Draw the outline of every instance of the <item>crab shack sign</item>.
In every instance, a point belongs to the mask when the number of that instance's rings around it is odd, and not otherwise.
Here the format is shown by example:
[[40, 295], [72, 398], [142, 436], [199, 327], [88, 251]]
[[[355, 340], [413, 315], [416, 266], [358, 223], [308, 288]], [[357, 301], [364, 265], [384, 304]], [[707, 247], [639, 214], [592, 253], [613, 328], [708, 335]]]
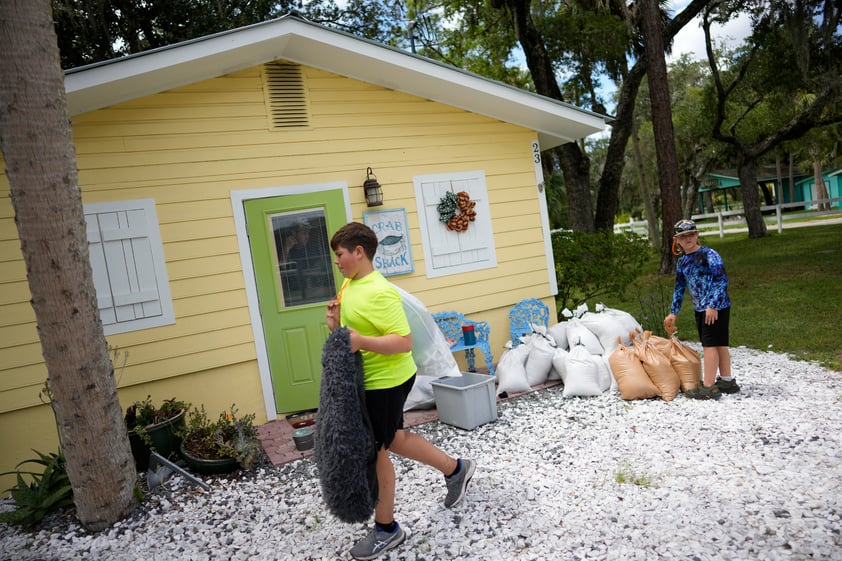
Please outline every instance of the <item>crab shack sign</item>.
[[409, 273], [414, 271], [405, 208], [364, 212], [364, 223], [372, 229], [378, 238], [378, 247], [372, 264], [385, 276]]

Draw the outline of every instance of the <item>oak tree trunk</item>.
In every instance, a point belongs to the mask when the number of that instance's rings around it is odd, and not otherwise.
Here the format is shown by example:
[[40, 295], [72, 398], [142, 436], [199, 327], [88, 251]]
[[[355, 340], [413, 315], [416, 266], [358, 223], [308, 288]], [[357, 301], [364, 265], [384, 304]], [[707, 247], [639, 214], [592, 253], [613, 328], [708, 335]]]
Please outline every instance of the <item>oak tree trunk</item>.
[[760, 200], [756, 172], [756, 160], [745, 154], [738, 154], [737, 158], [738, 174], [740, 182], [740, 189], [743, 201], [743, 208], [750, 239], [765, 237], [767, 234], [767, 228], [760, 209]]
[[647, 77], [650, 91], [653, 125], [662, 209], [662, 241], [660, 273], [670, 272], [674, 266], [675, 259], [671, 252], [672, 242], [672, 226], [681, 218], [680, 181], [671, 112], [664, 47], [662, 24], [658, 0], [644, 0], [640, 3], [641, 17], [641, 29], [643, 33], [647, 63]]

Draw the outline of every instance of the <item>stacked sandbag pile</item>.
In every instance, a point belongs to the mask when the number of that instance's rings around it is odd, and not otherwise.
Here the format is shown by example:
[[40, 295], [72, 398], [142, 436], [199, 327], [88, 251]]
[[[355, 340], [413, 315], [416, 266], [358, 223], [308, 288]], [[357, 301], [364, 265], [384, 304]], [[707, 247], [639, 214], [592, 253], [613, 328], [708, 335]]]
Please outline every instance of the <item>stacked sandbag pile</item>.
[[680, 391], [686, 391], [697, 387], [701, 378], [701, 359], [697, 352], [682, 342], [674, 335], [668, 339], [652, 335], [650, 331], [643, 332], [637, 331], [633, 333], [632, 348], [620, 346], [609, 357], [609, 363], [616, 379], [621, 398], [625, 400], [643, 399], [660, 397], [665, 401], [671, 401]]
[[548, 381], [561, 380], [565, 386], [565, 396], [595, 396], [611, 389], [615, 384], [606, 361], [606, 348], [612, 351], [616, 344], [614, 340], [618, 336], [630, 342], [628, 332], [641, 327], [630, 315], [620, 311], [598, 306], [598, 312], [590, 313], [586, 304], [571, 312], [567, 309], [563, 312], [567, 319], [548, 328], [542, 325], [532, 325], [532, 333], [521, 338], [516, 347], [511, 340], [496, 366], [497, 394], [509, 394], [525, 392]]
[[532, 325], [533, 334], [522, 336], [517, 347], [510, 340], [498, 363], [496, 379], [498, 394], [513, 394], [525, 392], [548, 381], [561, 380], [564, 385], [564, 396], [596, 396], [608, 391], [617, 391], [623, 400], [644, 399], [660, 397], [666, 401], [673, 400], [679, 390], [684, 391], [697, 387], [701, 374], [701, 362], [697, 352], [674, 337], [667, 339], [645, 332], [631, 314], [597, 304], [595, 312], [590, 312], [586, 303], [572, 312], [566, 309], [562, 313], [566, 319], [547, 328], [541, 325]]

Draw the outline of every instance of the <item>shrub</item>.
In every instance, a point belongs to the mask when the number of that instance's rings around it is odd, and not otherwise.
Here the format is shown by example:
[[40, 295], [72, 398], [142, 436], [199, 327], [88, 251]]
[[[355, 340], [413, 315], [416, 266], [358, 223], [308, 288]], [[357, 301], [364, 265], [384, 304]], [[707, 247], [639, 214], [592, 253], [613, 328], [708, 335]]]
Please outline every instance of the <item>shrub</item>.
[[255, 414], [251, 413], [238, 418], [236, 406], [232, 404], [230, 411], [223, 411], [215, 422], [210, 421], [203, 406], [191, 409], [183, 436], [183, 447], [191, 455], [204, 459], [234, 458], [242, 468], [247, 469], [257, 460], [260, 452], [260, 445], [257, 429], [254, 424]]
[[593, 234], [565, 231], [555, 231], [552, 235], [552, 241], [558, 287], [557, 304], [559, 309], [575, 307], [577, 303], [585, 302], [599, 296], [623, 296], [627, 288], [635, 282], [643, 272], [643, 267], [649, 258], [652, 250], [644, 237], [630, 233], [618, 234], [603, 232]]

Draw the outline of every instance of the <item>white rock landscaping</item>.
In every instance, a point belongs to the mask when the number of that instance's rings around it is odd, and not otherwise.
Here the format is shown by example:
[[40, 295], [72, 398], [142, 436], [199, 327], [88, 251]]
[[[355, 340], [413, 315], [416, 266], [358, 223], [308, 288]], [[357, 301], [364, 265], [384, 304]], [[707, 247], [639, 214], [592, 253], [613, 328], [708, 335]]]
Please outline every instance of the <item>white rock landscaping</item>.
[[[411, 533], [406, 542], [382, 558], [396, 560], [690, 560], [833, 560], [842, 558], [842, 374], [775, 353], [732, 348], [733, 368], [743, 392], [713, 401], [693, 401], [680, 394], [670, 403], [659, 399], [623, 401], [615, 389], [594, 397], [564, 397], [561, 385], [500, 403], [500, 420], [469, 432], [436, 422], [415, 428], [448, 451], [477, 459], [478, 467], [464, 502], [451, 511], [442, 507], [445, 485], [436, 471], [409, 461], [397, 460], [397, 520]], [[29, 561], [122, 560], [347, 560], [349, 547], [366, 532], [363, 526], [340, 523], [328, 514], [321, 499], [314, 463], [308, 459], [277, 467], [261, 467], [240, 478], [208, 478], [212, 492], [195, 491], [176, 477], [151, 495], [136, 514], [106, 530], [92, 535], [63, 517], [31, 534], [0, 524], [0, 560]]]

